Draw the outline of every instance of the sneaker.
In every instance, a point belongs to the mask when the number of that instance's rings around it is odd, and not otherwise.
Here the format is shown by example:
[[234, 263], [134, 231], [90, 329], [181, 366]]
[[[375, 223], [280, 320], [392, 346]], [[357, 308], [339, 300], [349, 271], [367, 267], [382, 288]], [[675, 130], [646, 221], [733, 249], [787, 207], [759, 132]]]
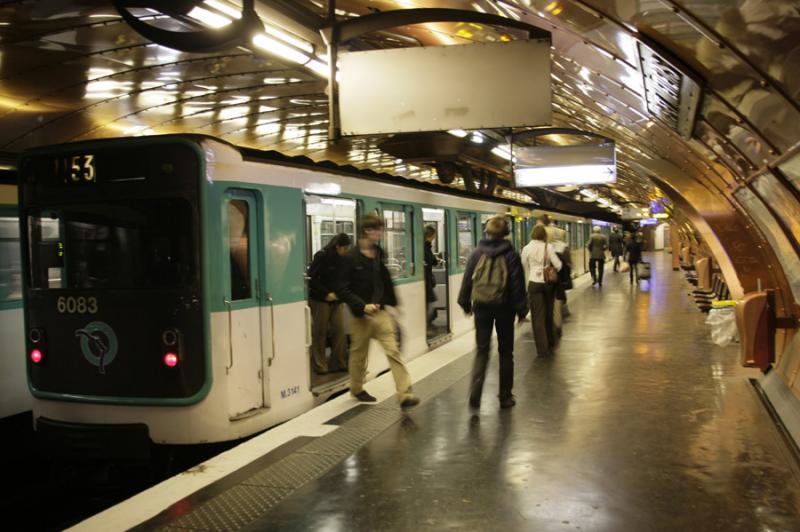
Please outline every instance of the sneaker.
[[353, 395], [358, 400], [362, 402], [376, 402], [377, 400], [374, 396], [370, 395], [367, 391], [363, 390], [357, 394]]
[[511, 395], [500, 399], [500, 407], [504, 409], [512, 407], [516, 404], [515, 399], [513, 395]]
[[419, 404], [420, 401], [418, 397], [414, 396], [409, 396], [402, 400], [401, 405], [400, 403], [401, 408], [411, 408]]

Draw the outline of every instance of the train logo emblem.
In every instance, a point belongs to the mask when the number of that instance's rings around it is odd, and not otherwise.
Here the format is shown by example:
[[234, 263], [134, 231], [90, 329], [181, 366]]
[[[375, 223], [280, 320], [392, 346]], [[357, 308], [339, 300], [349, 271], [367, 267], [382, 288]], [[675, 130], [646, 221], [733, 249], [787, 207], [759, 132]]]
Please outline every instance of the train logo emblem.
[[98, 321], [89, 323], [85, 328], [75, 330], [75, 336], [80, 338], [80, 344], [82, 352], [87, 361], [98, 368], [100, 374], [105, 374], [105, 369], [114, 359], [118, 350], [118, 342], [117, 337], [114, 331], [108, 324]]

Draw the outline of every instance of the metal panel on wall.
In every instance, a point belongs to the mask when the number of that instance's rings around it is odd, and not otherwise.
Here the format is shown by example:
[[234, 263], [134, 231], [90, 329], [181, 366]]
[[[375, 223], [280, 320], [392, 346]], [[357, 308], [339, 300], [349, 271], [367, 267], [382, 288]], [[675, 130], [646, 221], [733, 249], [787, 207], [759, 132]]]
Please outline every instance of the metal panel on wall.
[[339, 99], [342, 133], [347, 135], [532, 126], [551, 124], [550, 45], [546, 40], [499, 43], [393, 49], [340, 54], [339, 63], [340, 68]]

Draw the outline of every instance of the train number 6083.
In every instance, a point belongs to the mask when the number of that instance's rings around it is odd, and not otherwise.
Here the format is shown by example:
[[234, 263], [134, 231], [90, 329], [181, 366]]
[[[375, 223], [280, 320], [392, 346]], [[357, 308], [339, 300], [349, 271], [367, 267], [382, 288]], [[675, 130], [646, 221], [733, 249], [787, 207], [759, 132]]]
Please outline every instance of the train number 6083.
[[98, 312], [97, 301], [95, 297], [66, 297], [62, 296], [57, 299], [57, 311], [60, 313], [68, 313], [72, 314], [77, 313], [82, 314], [89, 313], [93, 314]]

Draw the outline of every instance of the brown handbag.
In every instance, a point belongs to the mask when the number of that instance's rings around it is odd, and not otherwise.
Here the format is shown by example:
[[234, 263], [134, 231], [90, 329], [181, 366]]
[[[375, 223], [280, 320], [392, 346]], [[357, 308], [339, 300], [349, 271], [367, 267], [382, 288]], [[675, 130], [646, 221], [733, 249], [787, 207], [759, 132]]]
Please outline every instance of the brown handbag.
[[559, 281], [559, 276], [558, 271], [550, 262], [548, 258], [547, 248], [547, 244], [545, 244], [545, 250], [543, 268], [543, 276], [545, 284], [557, 284]]

